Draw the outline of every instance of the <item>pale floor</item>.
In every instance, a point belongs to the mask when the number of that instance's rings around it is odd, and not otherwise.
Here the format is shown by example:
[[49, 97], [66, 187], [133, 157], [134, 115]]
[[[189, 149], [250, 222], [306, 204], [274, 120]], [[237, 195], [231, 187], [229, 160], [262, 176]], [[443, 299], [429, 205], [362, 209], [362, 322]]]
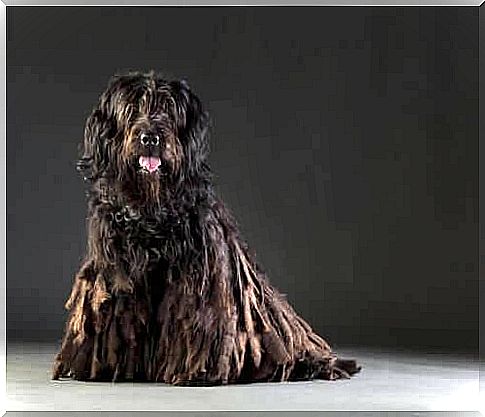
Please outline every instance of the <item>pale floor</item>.
[[364, 348], [335, 349], [337, 353], [344, 358], [356, 358], [363, 367], [361, 373], [349, 380], [251, 384], [216, 387], [175, 387], [162, 384], [133, 383], [91, 383], [72, 381], [50, 381], [50, 368], [56, 349], [56, 345], [38, 344], [17, 344], [9, 343], [7, 347], [7, 411], [85, 410], [181, 410], [293, 410], [430, 411], [476, 411], [482, 409], [479, 393], [478, 357], [467, 354], [429, 352], [423, 353]]

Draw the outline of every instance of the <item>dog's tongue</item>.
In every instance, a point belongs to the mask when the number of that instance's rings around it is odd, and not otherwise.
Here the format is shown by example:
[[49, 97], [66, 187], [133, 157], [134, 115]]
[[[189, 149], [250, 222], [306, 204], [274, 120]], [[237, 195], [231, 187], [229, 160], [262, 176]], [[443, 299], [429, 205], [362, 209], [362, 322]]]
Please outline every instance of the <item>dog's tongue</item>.
[[140, 156], [139, 161], [140, 166], [148, 170], [150, 173], [155, 171], [160, 165], [161, 161], [159, 157]]

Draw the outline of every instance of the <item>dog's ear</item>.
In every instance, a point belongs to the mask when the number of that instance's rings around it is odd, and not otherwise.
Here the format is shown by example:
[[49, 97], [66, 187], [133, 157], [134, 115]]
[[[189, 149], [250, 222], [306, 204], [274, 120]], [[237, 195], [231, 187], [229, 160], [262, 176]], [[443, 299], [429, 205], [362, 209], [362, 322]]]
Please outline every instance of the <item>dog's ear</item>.
[[207, 112], [204, 110], [201, 102], [185, 80], [177, 81], [170, 82], [174, 96], [177, 109], [177, 128], [179, 138], [184, 148], [191, 149], [196, 163], [201, 160], [205, 159], [208, 149], [208, 145], [206, 136], [209, 125], [209, 118]]
[[93, 180], [99, 177], [106, 169], [110, 160], [110, 154], [111, 142], [116, 133], [116, 124], [113, 118], [110, 116], [98, 106], [95, 108], [87, 119], [84, 131], [84, 141], [81, 150], [81, 156], [77, 164], [77, 169], [81, 174], [85, 180]]

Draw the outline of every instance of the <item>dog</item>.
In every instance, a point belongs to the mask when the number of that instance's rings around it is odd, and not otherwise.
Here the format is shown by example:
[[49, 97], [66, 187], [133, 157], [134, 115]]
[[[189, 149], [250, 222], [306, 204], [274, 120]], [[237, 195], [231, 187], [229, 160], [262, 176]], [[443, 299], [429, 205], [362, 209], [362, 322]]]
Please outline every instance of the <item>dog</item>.
[[60, 349], [54, 360], [52, 378], [99, 381], [147, 381], [181, 385], [211, 385], [273, 381], [290, 381], [318, 379], [333, 380], [350, 377], [362, 369], [355, 360], [339, 358], [324, 339], [317, 334], [270, 282], [240, 234], [235, 220], [220, 198], [215, 194], [208, 158], [208, 115], [197, 96], [185, 81], [169, 81], [154, 71], [125, 73], [113, 76], [87, 120], [77, 166], [87, 184], [88, 210], [87, 227], [88, 239], [86, 252], [65, 307], [69, 311]]

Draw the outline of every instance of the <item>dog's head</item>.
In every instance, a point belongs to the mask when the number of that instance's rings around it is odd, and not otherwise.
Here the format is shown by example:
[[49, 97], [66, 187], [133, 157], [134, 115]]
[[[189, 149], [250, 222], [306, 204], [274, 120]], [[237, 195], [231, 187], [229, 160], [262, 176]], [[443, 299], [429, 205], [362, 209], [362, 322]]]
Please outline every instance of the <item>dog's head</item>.
[[206, 135], [208, 118], [202, 107], [201, 102], [184, 81], [169, 81], [151, 72], [149, 73], [132, 73], [114, 76], [88, 119], [86, 123], [82, 153], [78, 168], [86, 178], [93, 180], [100, 178], [127, 184], [133, 187], [141, 187], [145, 184], [151, 188], [168, 187], [194, 177], [204, 168], [208, 150]]

